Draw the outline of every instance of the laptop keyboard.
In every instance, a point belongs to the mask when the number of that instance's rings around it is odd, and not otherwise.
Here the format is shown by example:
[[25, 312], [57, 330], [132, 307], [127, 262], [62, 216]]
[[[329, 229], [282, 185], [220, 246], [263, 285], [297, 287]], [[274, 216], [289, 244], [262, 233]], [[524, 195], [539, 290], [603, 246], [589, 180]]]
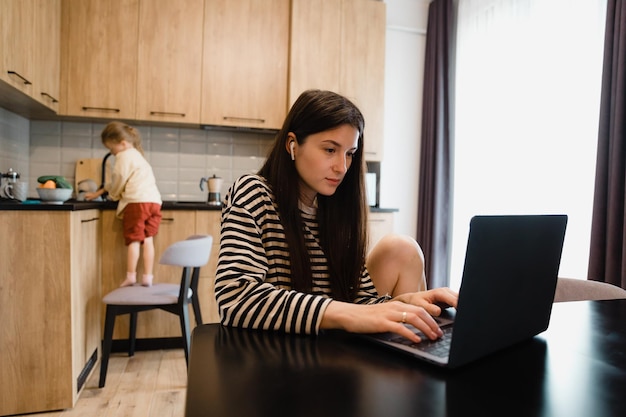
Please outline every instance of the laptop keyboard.
[[390, 341], [412, 347], [438, 357], [447, 357], [449, 353], [452, 336], [453, 326], [442, 327], [443, 335], [441, 338], [434, 340], [429, 339], [420, 332], [411, 327], [422, 339], [421, 343], [416, 343], [401, 336], [395, 336], [389, 339]]

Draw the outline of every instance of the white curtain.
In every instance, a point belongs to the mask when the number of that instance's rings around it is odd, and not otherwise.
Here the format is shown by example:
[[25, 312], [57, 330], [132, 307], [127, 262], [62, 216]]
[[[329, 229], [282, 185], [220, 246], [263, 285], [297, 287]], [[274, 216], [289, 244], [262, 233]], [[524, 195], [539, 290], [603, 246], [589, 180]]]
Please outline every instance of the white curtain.
[[586, 278], [588, 263], [598, 125], [606, 0], [459, 0], [457, 37], [453, 240], [450, 287], [459, 288], [470, 218], [477, 214], [564, 213], [570, 215], [559, 276]]

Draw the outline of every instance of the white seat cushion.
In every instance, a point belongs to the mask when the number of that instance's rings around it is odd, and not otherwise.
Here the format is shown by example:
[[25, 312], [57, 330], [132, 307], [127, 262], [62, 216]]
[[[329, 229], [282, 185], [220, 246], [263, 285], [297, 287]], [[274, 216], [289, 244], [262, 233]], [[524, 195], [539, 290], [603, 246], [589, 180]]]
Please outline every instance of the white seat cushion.
[[[148, 288], [137, 284], [132, 286], [122, 287], [115, 289], [103, 297], [104, 304], [123, 305], [159, 305], [176, 304], [178, 300], [178, 296], [180, 289], [180, 285], [176, 284], [162, 283], [157, 283]], [[192, 297], [192, 291], [190, 288], [188, 297]]]

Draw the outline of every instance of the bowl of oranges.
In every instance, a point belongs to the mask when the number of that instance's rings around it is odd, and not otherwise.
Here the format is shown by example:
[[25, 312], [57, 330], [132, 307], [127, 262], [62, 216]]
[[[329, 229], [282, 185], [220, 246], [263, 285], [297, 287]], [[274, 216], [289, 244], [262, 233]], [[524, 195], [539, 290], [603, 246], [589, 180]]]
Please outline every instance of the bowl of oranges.
[[38, 178], [39, 185], [36, 189], [42, 203], [53, 204], [62, 204], [72, 197], [73, 189], [71, 185], [61, 176], [43, 176]]

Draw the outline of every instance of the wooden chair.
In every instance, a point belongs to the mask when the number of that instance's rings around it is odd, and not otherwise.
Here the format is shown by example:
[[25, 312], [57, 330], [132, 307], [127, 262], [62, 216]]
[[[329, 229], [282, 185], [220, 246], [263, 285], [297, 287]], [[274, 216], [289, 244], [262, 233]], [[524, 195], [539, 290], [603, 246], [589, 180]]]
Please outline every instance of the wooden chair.
[[159, 260], [159, 264], [178, 266], [183, 267], [180, 284], [162, 283], [155, 283], [150, 288], [137, 285], [117, 288], [103, 297], [103, 301], [106, 305], [106, 312], [99, 385], [104, 388], [112, 342], [115, 320], [118, 315], [130, 314], [129, 343], [129, 356], [134, 356], [135, 346], [137, 318], [138, 312], [156, 309], [161, 309], [179, 316], [186, 360], [188, 364], [190, 343], [189, 303], [192, 304], [197, 325], [202, 324], [202, 320], [197, 291], [200, 267], [208, 264], [212, 243], [212, 237], [208, 235], [194, 235], [182, 241], [175, 242], [166, 249]]
[[554, 302], [580, 301], [587, 300], [626, 299], [626, 290], [617, 286], [604, 282], [583, 279], [559, 278], [558, 277]]

